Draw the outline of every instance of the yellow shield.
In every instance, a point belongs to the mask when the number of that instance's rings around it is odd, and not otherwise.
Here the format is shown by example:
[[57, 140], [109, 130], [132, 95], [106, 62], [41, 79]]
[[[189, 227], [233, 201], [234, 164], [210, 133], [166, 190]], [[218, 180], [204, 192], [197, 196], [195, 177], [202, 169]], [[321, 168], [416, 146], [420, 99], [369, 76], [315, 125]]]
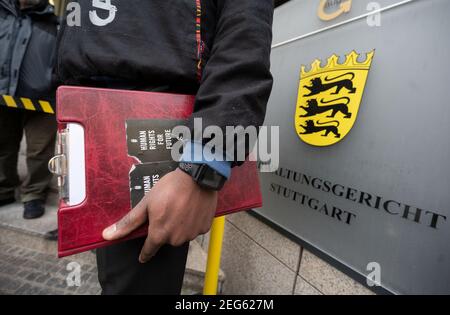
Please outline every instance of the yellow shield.
[[355, 123], [370, 68], [375, 51], [368, 53], [365, 62], [358, 62], [358, 54], [353, 51], [346, 56], [346, 61], [342, 64], [338, 63], [339, 58], [336, 54], [329, 58], [326, 66], [322, 68], [319, 58], [312, 63], [310, 71], [306, 71], [306, 67], [302, 65], [298, 97], [295, 116], [295, 127], [298, 135], [306, 143], [316, 146], [328, 146], [337, 143], [347, 135]]

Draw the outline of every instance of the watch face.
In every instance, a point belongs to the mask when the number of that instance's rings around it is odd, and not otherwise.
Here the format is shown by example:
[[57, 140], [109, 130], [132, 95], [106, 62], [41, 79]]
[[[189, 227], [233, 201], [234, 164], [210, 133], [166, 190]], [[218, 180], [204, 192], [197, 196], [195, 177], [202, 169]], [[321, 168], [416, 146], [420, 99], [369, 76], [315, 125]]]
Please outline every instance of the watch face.
[[205, 164], [197, 164], [181, 162], [179, 164], [179, 168], [191, 175], [194, 181], [199, 185], [204, 188], [215, 190], [220, 190], [224, 184], [226, 180], [226, 178], [216, 171]]
[[202, 183], [206, 186], [211, 188], [214, 189], [218, 188], [222, 179], [222, 176], [212, 169], [208, 168], [208, 170], [203, 173], [202, 179]]

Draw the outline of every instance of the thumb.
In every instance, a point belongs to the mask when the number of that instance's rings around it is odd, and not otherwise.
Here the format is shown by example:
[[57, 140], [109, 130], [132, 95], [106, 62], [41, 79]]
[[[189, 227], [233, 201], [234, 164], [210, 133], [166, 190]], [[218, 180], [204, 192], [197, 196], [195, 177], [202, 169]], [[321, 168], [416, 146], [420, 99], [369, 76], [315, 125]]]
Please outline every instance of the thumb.
[[104, 229], [102, 235], [104, 239], [110, 241], [122, 238], [128, 235], [147, 221], [147, 209], [146, 200], [147, 199], [143, 198], [140, 203], [127, 214], [114, 224]]

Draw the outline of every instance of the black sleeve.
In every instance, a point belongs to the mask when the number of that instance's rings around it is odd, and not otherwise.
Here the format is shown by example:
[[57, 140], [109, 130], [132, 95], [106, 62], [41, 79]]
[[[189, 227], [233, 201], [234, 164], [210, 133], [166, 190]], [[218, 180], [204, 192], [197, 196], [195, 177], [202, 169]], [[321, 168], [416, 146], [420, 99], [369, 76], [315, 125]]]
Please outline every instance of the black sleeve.
[[[201, 83], [196, 98], [194, 113], [193, 117], [202, 117], [203, 128], [212, 125], [217, 125], [225, 132], [225, 126], [254, 126], [259, 127], [263, 122], [265, 115], [267, 102], [272, 88], [272, 76], [270, 72], [270, 55], [272, 36], [273, 5], [272, 0], [217, 0], [217, 24], [214, 40], [209, 59], [204, 68]], [[234, 138], [236, 151], [237, 142], [245, 141], [245, 137], [241, 134]], [[253, 145], [246, 140], [246, 156]], [[227, 152], [236, 158], [236, 152]], [[234, 161], [233, 166], [242, 163]], [[224, 151], [227, 146], [224, 139]]]

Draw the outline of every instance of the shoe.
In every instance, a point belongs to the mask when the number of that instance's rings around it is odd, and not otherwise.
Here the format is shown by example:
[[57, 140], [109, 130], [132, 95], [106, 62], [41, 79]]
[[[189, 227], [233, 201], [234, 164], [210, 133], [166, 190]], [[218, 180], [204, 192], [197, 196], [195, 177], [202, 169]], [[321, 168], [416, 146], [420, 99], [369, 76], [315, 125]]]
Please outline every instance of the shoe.
[[23, 218], [26, 219], [35, 219], [40, 217], [45, 213], [44, 202], [45, 201], [37, 199], [27, 202], [24, 203], [24, 209]]
[[0, 200], [0, 207], [8, 205], [14, 203], [16, 201], [14, 197], [11, 198]]
[[57, 241], [58, 239], [58, 229], [53, 230], [48, 232], [44, 235], [44, 239], [52, 241]]

